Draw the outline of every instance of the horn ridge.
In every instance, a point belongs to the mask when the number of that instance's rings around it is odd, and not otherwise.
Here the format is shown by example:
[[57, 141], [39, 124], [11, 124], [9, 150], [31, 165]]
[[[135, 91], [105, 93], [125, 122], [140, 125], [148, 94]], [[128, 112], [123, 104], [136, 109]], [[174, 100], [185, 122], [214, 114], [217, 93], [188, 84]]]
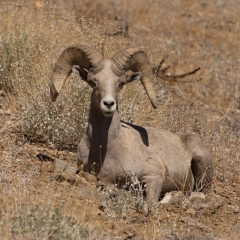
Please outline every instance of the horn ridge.
[[112, 60], [114, 63], [117, 69], [121, 71], [123, 70], [127, 71], [130, 70], [134, 72], [142, 72], [142, 76], [141, 81], [147, 94], [152, 105], [155, 109], [157, 107], [156, 100], [156, 93], [154, 88], [153, 79], [152, 69], [148, 58], [147, 55], [143, 49], [135, 48], [130, 48], [125, 50], [123, 49], [118, 52], [113, 56]]
[[52, 75], [50, 86], [50, 91], [51, 99], [52, 101], [56, 101], [56, 99], [69, 75], [71, 74], [73, 65], [78, 65], [88, 70], [90, 68], [97, 68], [100, 64], [103, 59], [102, 55], [97, 50], [92, 47], [85, 45], [72, 45], [63, 50], [63, 51], [60, 55], [56, 63], [55, 64]]

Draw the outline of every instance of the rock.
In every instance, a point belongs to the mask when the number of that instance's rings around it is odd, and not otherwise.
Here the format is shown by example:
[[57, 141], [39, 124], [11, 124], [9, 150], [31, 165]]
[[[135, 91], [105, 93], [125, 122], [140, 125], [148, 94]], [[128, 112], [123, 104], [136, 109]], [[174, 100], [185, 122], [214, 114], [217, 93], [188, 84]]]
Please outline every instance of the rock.
[[59, 159], [55, 159], [54, 162], [54, 169], [56, 174], [63, 174], [64, 172], [65, 177], [75, 177], [76, 175], [77, 170], [78, 172], [78, 168], [72, 165], [71, 165], [64, 161]]
[[196, 211], [200, 210], [200, 209], [208, 207], [207, 206], [207, 201], [205, 196], [206, 195], [200, 192], [192, 192], [189, 198], [184, 201], [184, 204], [187, 208], [192, 209]]
[[85, 178], [83, 178], [76, 174], [75, 178], [76, 180], [76, 185], [80, 185], [79, 184], [86, 186], [89, 186], [90, 185], [89, 182], [86, 181]]
[[93, 175], [93, 174], [86, 172], [84, 172], [83, 175], [87, 182], [91, 183], [89, 184], [97, 185], [97, 180], [96, 176]]
[[122, 238], [125, 239], [130, 239], [134, 238], [136, 234], [134, 229], [131, 228], [131, 227], [127, 227], [123, 230], [123, 234]]
[[0, 90], [0, 97], [5, 97], [5, 92], [2, 90]]
[[104, 197], [103, 194], [99, 193], [95, 187], [88, 185], [90, 186], [82, 186], [82, 185], [78, 187], [73, 191], [73, 196], [76, 197], [80, 198], [81, 199], [86, 199], [90, 201], [94, 201], [95, 202], [100, 200]]
[[189, 198], [189, 200], [192, 204], [196, 204], [198, 203], [202, 204], [206, 203], [206, 198], [204, 193], [200, 192], [192, 192]]
[[226, 208], [228, 212], [233, 213], [239, 213], [240, 211], [240, 210], [238, 205], [228, 205]]
[[5, 116], [3, 115], [8, 116], [12, 115], [11, 114], [11, 112], [9, 111], [5, 111], [2, 109], [0, 109], [0, 115]]
[[185, 212], [188, 214], [192, 216], [195, 216], [196, 215], [196, 211], [194, 209], [190, 208]]
[[166, 193], [164, 197], [160, 202], [161, 203], [166, 204], [164, 203], [169, 203], [171, 204], [176, 203], [180, 203], [182, 199], [182, 192], [180, 191], [174, 191]]
[[45, 162], [49, 161], [50, 162], [54, 162], [54, 159], [47, 155], [48, 154], [42, 153], [40, 153], [35, 156], [41, 161]]
[[207, 208], [211, 210], [220, 208], [223, 204], [224, 202], [224, 198], [219, 195], [215, 194], [214, 195], [210, 197], [210, 201], [207, 202]]
[[76, 174], [78, 170], [78, 168], [73, 165], [68, 163], [64, 161], [59, 159], [55, 159], [54, 161], [54, 165], [55, 179], [59, 181], [66, 181], [70, 183], [70, 184], [74, 184], [77, 185], [82, 184], [86, 186], [87, 186], [91, 185], [83, 178]]

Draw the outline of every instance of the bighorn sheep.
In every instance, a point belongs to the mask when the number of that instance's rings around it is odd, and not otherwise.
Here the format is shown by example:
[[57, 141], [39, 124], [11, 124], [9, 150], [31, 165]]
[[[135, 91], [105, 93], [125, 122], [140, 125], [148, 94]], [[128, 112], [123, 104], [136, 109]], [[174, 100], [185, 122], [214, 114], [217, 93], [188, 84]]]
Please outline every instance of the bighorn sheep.
[[[121, 121], [119, 116], [117, 95], [122, 86], [133, 81], [140, 80], [142, 83], [153, 107], [156, 108], [156, 96], [153, 83], [153, 76], [148, 57], [143, 50], [133, 48], [119, 51], [112, 59], [103, 59], [102, 55], [96, 50], [91, 47], [84, 45], [74, 45], [67, 48], [62, 52], [55, 65], [50, 86], [51, 100], [55, 101], [69, 75], [73, 71], [78, 73], [82, 80], [86, 81], [93, 89], [91, 99], [88, 125], [86, 134], [83, 138], [78, 146], [77, 156], [78, 164], [83, 164], [83, 169], [86, 173], [94, 170], [98, 179], [104, 182], [115, 183], [120, 185], [130, 180], [133, 174], [137, 177], [140, 182], [146, 184], [146, 202], [157, 202], [162, 194], [178, 189], [193, 190], [196, 185], [204, 191], [208, 189], [211, 184], [212, 176], [212, 161], [209, 152], [200, 139], [196, 136], [192, 134], [181, 135], [172, 133], [168, 131], [149, 127], [142, 127]], [[125, 74], [129, 69], [133, 72], [130, 76]]]

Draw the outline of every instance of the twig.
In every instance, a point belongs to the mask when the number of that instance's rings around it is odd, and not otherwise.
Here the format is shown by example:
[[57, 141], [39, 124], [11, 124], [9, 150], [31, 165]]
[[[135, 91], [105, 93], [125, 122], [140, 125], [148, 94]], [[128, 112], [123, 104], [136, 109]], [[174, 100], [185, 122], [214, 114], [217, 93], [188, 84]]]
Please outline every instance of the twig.
[[200, 70], [200, 67], [199, 67], [194, 70], [183, 74], [175, 75], [165, 75], [163, 76], [164, 80], [171, 81], [177, 81], [178, 78], [183, 78], [187, 76], [189, 76], [195, 73]]
[[153, 75], [156, 77], [159, 77], [166, 81], [177, 81], [177, 80], [194, 74], [201, 69], [200, 68], [200, 67], [197, 68], [192, 71], [183, 74], [175, 75], [170, 75], [166, 74], [166, 71], [172, 66], [170, 65], [166, 66], [165, 68], [161, 69], [162, 65], [165, 61], [165, 59], [162, 59], [158, 65], [157, 67], [152, 68]]
[[152, 71], [154, 76], [157, 75], [160, 70], [161, 67], [165, 60], [166, 59], [162, 59], [157, 67], [153, 68]]

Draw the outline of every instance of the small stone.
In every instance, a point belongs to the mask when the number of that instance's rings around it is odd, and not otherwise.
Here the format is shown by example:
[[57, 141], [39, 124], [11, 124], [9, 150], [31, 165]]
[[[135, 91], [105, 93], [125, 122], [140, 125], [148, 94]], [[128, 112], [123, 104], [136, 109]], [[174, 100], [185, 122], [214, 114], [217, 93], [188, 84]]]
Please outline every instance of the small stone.
[[194, 209], [190, 208], [185, 212], [188, 214], [192, 216], [195, 216], [196, 215], [196, 211]]
[[217, 209], [222, 206], [224, 202], [224, 198], [221, 196], [216, 194], [212, 196], [211, 196], [210, 200], [207, 205], [208, 208], [211, 209]]
[[189, 198], [190, 201], [200, 200], [202, 200], [200, 201], [205, 200], [205, 194], [201, 192], [192, 192]]
[[97, 181], [96, 176], [93, 175], [93, 174], [86, 172], [84, 172], [83, 175], [87, 182], [91, 183], [89, 184], [97, 185]]
[[206, 203], [206, 201], [205, 194], [200, 192], [192, 192], [189, 198], [190, 203], [193, 205], [197, 208], [199, 208], [203, 207]]
[[96, 189], [91, 186], [86, 186], [82, 185], [75, 189], [75, 191], [73, 191], [73, 195], [76, 197], [80, 198], [81, 199], [87, 199], [89, 201], [95, 202], [101, 199], [101, 194], [98, 193]]
[[3, 97], [5, 96], [5, 92], [2, 90], [0, 90], [0, 96]]
[[163, 204], [164, 202], [164, 204], [167, 203], [173, 204], [174, 203], [180, 203], [182, 198], [182, 192], [180, 191], [174, 191], [166, 193], [164, 197], [164, 198], [159, 202]]
[[127, 213], [125, 212], [122, 213], [122, 218], [125, 219], [127, 218]]
[[239, 206], [237, 205], [228, 205], [227, 208], [228, 211], [232, 213], [239, 213], [240, 211]]
[[64, 161], [59, 159], [55, 159], [54, 162], [54, 167], [56, 172], [60, 174], [64, 174], [63, 173], [68, 177], [75, 177], [77, 170], [78, 170], [77, 167], [73, 166], [74, 165], [69, 165], [68, 163]]
[[76, 177], [76, 184], [79, 185], [80, 184], [85, 186], [89, 186], [90, 184], [91, 183], [87, 182], [85, 178], [81, 177], [80, 176], [76, 174], [75, 179]]

